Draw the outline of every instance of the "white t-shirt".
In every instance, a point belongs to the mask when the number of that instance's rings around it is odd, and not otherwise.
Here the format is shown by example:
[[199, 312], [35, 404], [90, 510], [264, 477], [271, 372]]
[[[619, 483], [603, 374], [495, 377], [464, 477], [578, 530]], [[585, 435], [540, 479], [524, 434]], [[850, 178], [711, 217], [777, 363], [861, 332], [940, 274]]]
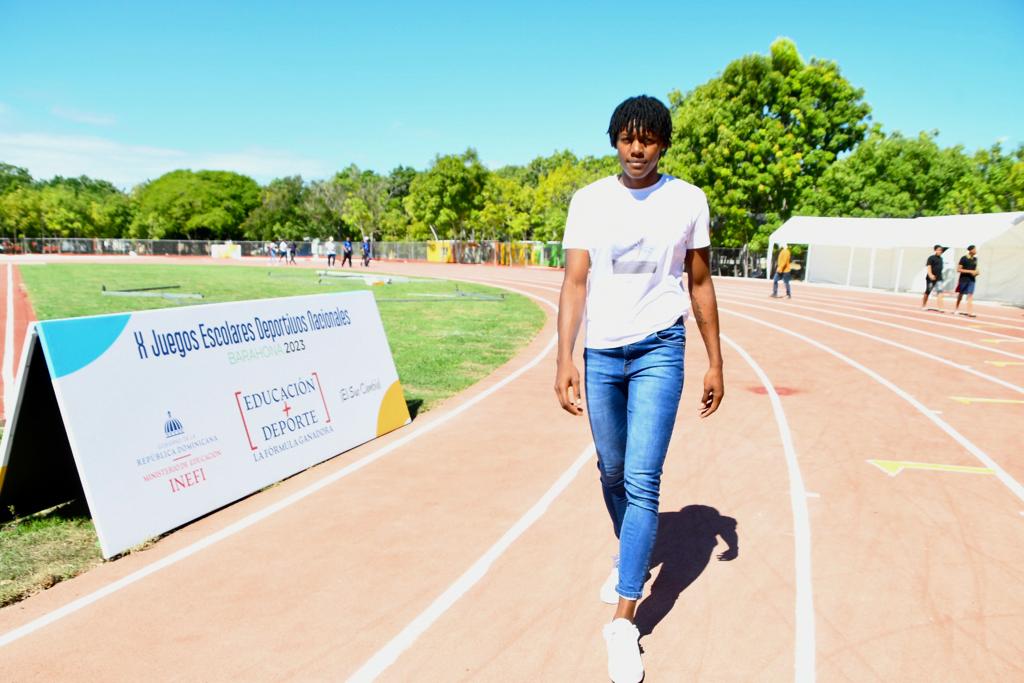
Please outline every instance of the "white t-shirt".
[[632, 190], [623, 186], [616, 175], [604, 178], [578, 190], [571, 199], [563, 241], [563, 249], [587, 249], [591, 260], [588, 284], [586, 312], [586, 346], [590, 348], [616, 348], [638, 341], [656, 331], [669, 327], [680, 317], [687, 318], [690, 306], [689, 297], [683, 286], [684, 261], [687, 250], [710, 246], [709, 207], [702, 189], [664, 173], [658, 182], [647, 188]]

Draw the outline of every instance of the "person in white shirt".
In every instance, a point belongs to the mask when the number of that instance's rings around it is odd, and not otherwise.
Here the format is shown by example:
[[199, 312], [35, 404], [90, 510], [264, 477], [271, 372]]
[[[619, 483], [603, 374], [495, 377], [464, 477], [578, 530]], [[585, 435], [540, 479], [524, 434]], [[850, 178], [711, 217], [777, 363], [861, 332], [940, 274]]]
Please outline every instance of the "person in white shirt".
[[326, 245], [327, 263], [328, 267], [333, 267], [336, 259], [337, 249], [333, 236], [328, 238]]
[[642, 594], [657, 530], [661, 474], [682, 391], [686, 319], [692, 310], [710, 359], [699, 410], [702, 418], [714, 413], [725, 395], [716, 298], [709, 270], [709, 208], [703, 191], [687, 182], [659, 172], [658, 163], [671, 141], [671, 116], [665, 105], [655, 98], [640, 96], [627, 99], [614, 110], [607, 134], [617, 151], [622, 172], [581, 188], [571, 199], [563, 241], [566, 263], [558, 310], [558, 354], [555, 391], [562, 408], [574, 416], [582, 414], [580, 376], [571, 356], [585, 310], [585, 369], [586, 405], [596, 449], [603, 495], [620, 548], [616, 566], [599, 593], [602, 600], [616, 605], [614, 619], [604, 627], [610, 678], [617, 683], [641, 681], [644, 673], [634, 621], [637, 603]]

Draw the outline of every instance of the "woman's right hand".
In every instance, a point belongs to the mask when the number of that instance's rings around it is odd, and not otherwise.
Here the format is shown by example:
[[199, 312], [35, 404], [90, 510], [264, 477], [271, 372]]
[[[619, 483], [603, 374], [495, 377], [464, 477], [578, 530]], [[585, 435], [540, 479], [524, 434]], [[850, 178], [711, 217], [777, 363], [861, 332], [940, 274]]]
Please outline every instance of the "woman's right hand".
[[582, 397], [580, 389], [580, 376], [578, 370], [571, 361], [557, 363], [556, 378], [554, 389], [562, 408], [574, 416], [583, 414]]

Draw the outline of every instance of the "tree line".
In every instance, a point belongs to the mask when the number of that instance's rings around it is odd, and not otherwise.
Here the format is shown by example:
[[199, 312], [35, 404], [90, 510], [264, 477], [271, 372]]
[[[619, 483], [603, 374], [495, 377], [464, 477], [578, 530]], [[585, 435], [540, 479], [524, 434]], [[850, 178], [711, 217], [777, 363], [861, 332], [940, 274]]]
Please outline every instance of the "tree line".
[[[673, 141], [662, 163], [663, 170], [698, 185], [707, 193], [713, 218], [713, 243], [718, 246], [764, 248], [769, 233], [792, 215], [900, 217], [1024, 210], [1024, 144], [1009, 152], [998, 144], [970, 153], [959, 146], [941, 148], [935, 130], [907, 138], [874, 122], [863, 91], [847, 81], [834, 61], [802, 58], [791, 39], [779, 38], [766, 54], [750, 54], [728, 64], [722, 73], [685, 94], [675, 90], [667, 95], [673, 119]], [[85, 177], [36, 180], [25, 169], [0, 162], [0, 233], [8, 237], [79, 237], [164, 239], [259, 240], [370, 236], [375, 240], [416, 241], [431, 239], [560, 240], [571, 195], [583, 185], [619, 170], [615, 155], [579, 158], [568, 150], [537, 158], [525, 165], [488, 170], [472, 148], [461, 154], [437, 156], [425, 171], [401, 166], [384, 175], [352, 165], [325, 180], [304, 181], [300, 176], [280, 177], [263, 186], [243, 174], [214, 170], [177, 170], [123, 192], [107, 181]]]

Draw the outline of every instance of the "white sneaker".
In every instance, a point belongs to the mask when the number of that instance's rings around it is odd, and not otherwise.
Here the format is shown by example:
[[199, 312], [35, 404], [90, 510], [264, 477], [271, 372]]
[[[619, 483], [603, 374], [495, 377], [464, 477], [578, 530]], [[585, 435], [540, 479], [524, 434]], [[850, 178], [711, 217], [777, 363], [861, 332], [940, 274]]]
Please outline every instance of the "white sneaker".
[[608, 653], [608, 674], [613, 683], [638, 683], [644, 678], [644, 670], [639, 648], [639, 632], [635, 625], [623, 618], [619, 618], [604, 626], [603, 635], [606, 642]]
[[608, 577], [600, 589], [600, 598], [601, 602], [612, 605], [617, 605], [619, 600], [619, 596], [615, 590], [619, 580], [619, 573], [617, 567], [613, 567]]

